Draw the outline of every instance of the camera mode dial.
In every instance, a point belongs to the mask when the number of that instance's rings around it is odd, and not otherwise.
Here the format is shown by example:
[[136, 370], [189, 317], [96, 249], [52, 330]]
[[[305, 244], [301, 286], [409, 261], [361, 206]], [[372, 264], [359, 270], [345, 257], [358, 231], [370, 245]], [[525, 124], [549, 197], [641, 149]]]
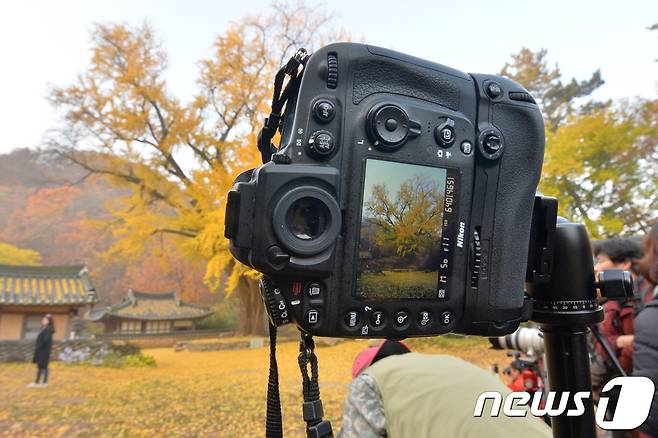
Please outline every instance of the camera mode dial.
[[280, 288], [272, 282], [270, 278], [264, 275], [259, 284], [259, 288], [261, 293], [261, 297], [264, 303], [271, 323], [276, 326], [281, 326], [291, 322], [290, 315], [290, 311]]
[[409, 119], [407, 113], [401, 108], [395, 105], [387, 104], [373, 107], [369, 112], [367, 119], [367, 132], [375, 147], [385, 151], [395, 150], [405, 144], [410, 137], [415, 137], [421, 134], [420, 124]]

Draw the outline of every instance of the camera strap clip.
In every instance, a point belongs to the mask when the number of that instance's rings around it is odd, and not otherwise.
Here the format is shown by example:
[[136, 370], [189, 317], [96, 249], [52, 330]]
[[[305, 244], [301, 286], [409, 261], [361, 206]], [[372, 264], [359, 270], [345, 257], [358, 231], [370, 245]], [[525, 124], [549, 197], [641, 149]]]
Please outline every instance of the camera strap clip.
[[[259, 151], [261, 152], [262, 162], [265, 163], [270, 162], [272, 154], [276, 153], [277, 149], [271, 142], [276, 133], [281, 127], [282, 114], [285, 106], [288, 111], [286, 103], [290, 101], [292, 96], [298, 92], [305, 65], [310, 55], [306, 49], [300, 48], [276, 74], [274, 82], [274, 88], [270, 115], [265, 120], [264, 126], [259, 134], [257, 143]], [[289, 79], [284, 89], [283, 85], [286, 75]]]
[[[302, 378], [304, 403], [303, 404], [303, 414], [304, 420], [307, 424], [307, 438], [329, 438], [333, 437], [333, 433], [331, 423], [327, 420], [322, 419], [324, 413], [319, 389], [317, 357], [314, 352], [314, 342], [312, 336], [302, 332], [300, 343], [300, 352], [298, 360]], [[309, 373], [309, 365], [310, 367], [310, 376]]]
[[265, 118], [264, 126], [259, 134], [257, 143], [259, 151], [261, 152], [263, 164], [267, 162], [271, 159], [271, 155], [277, 152], [277, 150], [271, 142], [271, 141], [279, 127], [281, 118], [280, 114], [271, 113], [268, 117]]

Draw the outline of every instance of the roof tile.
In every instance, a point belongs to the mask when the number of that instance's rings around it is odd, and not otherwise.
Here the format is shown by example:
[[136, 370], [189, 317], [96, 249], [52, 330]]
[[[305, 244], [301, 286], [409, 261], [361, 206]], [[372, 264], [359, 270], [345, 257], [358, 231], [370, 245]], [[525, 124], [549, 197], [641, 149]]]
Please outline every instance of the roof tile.
[[61, 266], [26, 266], [0, 265], [0, 304], [11, 305], [36, 305], [45, 304], [58, 305], [85, 304], [89, 302], [95, 302], [99, 299], [89, 279], [87, 267], [83, 265]]
[[163, 320], [196, 319], [202, 318], [211, 314], [212, 310], [208, 308], [184, 302], [178, 299], [177, 295], [173, 292], [156, 294], [146, 293], [130, 290], [120, 303], [108, 307], [101, 312], [92, 312], [92, 319], [97, 320], [107, 315], [128, 319], [151, 320]]

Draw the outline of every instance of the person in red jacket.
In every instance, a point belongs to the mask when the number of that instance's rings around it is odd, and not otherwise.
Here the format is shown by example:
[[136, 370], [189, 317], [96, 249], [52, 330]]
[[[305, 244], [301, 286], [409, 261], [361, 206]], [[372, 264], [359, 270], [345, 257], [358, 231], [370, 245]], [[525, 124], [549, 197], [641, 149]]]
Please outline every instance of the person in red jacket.
[[522, 362], [518, 360], [514, 360], [511, 364], [509, 368], [504, 371], [505, 374], [509, 376], [510, 380], [507, 385], [510, 390], [514, 392], [527, 392], [533, 394], [540, 389], [540, 381], [537, 373], [528, 367], [524, 366]]
[[[596, 273], [609, 269], [623, 269], [631, 272], [635, 283], [635, 297], [622, 301], [609, 300], [602, 302], [605, 314], [604, 319], [599, 325], [599, 332], [612, 349], [624, 370], [630, 374], [633, 368], [632, 362], [633, 346], [633, 325], [635, 316], [643, 306], [645, 282], [637, 276], [637, 261], [642, 255], [639, 240], [614, 238], [596, 242], [594, 246], [595, 268]], [[618, 374], [601, 344], [596, 341], [592, 367], [592, 382], [593, 390], [596, 395], [602, 386], [610, 379]]]

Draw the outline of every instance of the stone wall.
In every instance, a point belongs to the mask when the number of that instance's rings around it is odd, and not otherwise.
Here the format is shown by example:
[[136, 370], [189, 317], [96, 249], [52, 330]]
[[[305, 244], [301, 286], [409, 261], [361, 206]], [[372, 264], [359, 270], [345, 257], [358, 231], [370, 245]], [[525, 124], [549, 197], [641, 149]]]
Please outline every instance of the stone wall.
[[[5, 362], [31, 362], [33, 357], [35, 345], [35, 341], [22, 340], [16, 341], [0, 341], [0, 363]], [[108, 343], [103, 341], [83, 339], [77, 340], [54, 341], [51, 356], [51, 360], [57, 360], [58, 355], [66, 348], [70, 347], [74, 350], [78, 350], [86, 347], [90, 348], [92, 354]]]
[[[87, 347], [94, 353], [104, 345], [127, 343], [137, 345], [141, 349], [154, 348], [173, 347], [177, 342], [198, 339], [204, 339], [221, 338], [233, 335], [231, 331], [206, 330], [197, 330], [166, 333], [150, 334], [114, 335], [100, 335], [93, 339], [82, 339], [59, 341], [54, 341], [50, 360], [57, 360], [58, 354], [67, 347], [77, 350]], [[10, 341], [0, 340], [0, 362], [32, 362], [35, 344], [34, 340], [15, 340]]]
[[156, 348], [167, 348], [172, 347], [180, 341], [186, 341], [198, 339], [209, 339], [227, 337], [232, 335], [233, 333], [229, 331], [211, 330], [191, 330], [189, 331], [181, 331], [165, 333], [137, 334], [112, 334], [98, 335], [96, 339], [116, 343], [128, 343], [138, 345], [141, 349]]

